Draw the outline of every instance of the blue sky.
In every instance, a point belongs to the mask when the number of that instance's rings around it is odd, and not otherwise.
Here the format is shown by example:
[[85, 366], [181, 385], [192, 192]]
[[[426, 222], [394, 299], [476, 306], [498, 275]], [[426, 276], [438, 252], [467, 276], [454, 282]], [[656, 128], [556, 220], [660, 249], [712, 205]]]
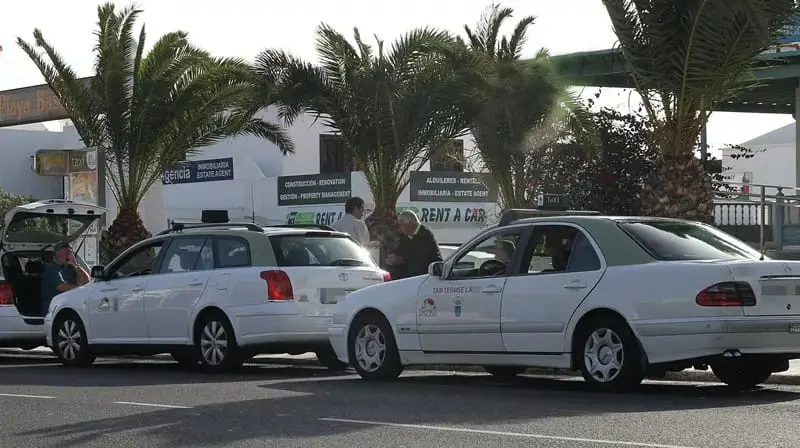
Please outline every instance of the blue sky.
[[[144, 11], [139, 22], [145, 24], [151, 44], [160, 34], [178, 29], [187, 31], [195, 43], [218, 55], [236, 56], [251, 59], [262, 49], [276, 47], [310, 59], [314, 58], [314, 29], [322, 21], [348, 33], [357, 25], [365, 39], [376, 34], [388, 42], [410, 28], [427, 25], [462, 32], [463, 23], [474, 25], [490, 0], [405, 0], [401, 1], [321, 0], [266, 1], [262, 0], [142, 0], [137, 3]], [[97, 0], [26, 0], [3, 2], [0, 32], [0, 90], [43, 83], [40, 74], [15, 43], [17, 36], [30, 40], [34, 28], [38, 27], [80, 75], [91, 74]], [[611, 48], [616, 40], [601, 0], [506, 0], [502, 5], [514, 8], [518, 17], [533, 15], [538, 18], [531, 31], [525, 53], [532, 55], [541, 47], [549, 48], [553, 54]], [[709, 124], [709, 143], [713, 146], [738, 143], [793, 122], [790, 115], [714, 113]], [[624, 109], [630, 106], [629, 94], [618, 91], [605, 91], [600, 104]], [[113, 2], [122, 7], [131, 2]]]

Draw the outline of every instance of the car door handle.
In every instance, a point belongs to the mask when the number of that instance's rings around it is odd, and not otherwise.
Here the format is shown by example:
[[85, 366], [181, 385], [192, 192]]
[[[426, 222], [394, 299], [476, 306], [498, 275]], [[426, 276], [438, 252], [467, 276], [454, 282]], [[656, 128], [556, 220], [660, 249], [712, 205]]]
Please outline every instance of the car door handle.
[[107, 298], [103, 298], [100, 303], [98, 307], [101, 310], [108, 310], [110, 307], [110, 303], [108, 299]]
[[118, 291], [118, 288], [109, 288], [105, 289], [102, 289], [101, 292], [113, 292]]
[[142, 287], [135, 287], [130, 290], [134, 293], [137, 293], [142, 291], [145, 289]]
[[495, 285], [490, 285], [481, 290], [481, 292], [487, 294], [491, 294], [500, 293], [503, 289], [499, 286]]
[[584, 289], [587, 287], [586, 283], [585, 283], [581, 281], [574, 281], [563, 285], [564, 290], [565, 289]]
[[203, 285], [204, 282], [202, 281], [194, 281], [187, 284], [190, 286], [199, 286]]

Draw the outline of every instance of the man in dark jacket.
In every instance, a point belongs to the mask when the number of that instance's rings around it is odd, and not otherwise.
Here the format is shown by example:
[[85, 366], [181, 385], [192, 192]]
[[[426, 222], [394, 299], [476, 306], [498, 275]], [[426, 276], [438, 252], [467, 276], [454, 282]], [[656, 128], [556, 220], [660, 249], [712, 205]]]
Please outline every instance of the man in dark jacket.
[[436, 261], [443, 261], [438, 244], [431, 230], [426, 226], [421, 224], [417, 215], [408, 209], [400, 213], [397, 220], [401, 235], [395, 253], [388, 255], [387, 260], [393, 280], [427, 274], [429, 264]]

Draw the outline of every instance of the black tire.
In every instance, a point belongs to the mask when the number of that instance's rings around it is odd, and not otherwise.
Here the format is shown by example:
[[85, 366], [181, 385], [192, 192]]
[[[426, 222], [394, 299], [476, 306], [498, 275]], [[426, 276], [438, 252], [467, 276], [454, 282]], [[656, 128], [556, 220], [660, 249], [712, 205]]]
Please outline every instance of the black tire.
[[177, 351], [170, 353], [171, 357], [177, 362], [183, 366], [189, 368], [195, 368], [199, 366], [199, 362], [196, 355], [195, 351], [190, 349], [190, 350], [181, 351]]
[[732, 361], [731, 362], [723, 361], [722, 362], [712, 363], [711, 368], [715, 376], [722, 382], [732, 388], [740, 390], [749, 390], [767, 381], [772, 374], [772, 370], [749, 363], [743, 363]]
[[79, 317], [75, 313], [69, 312], [59, 314], [54, 323], [52, 337], [54, 346], [53, 350], [58, 359], [64, 366], [71, 367], [87, 367], [92, 365], [96, 358], [90, 350], [84, 325]]
[[244, 358], [238, 346], [232, 326], [224, 314], [217, 312], [209, 312], [201, 316], [196, 327], [195, 338], [195, 356], [203, 369], [212, 372], [229, 372], [237, 369], [242, 365]]
[[[398, 348], [391, 327], [381, 315], [367, 314], [358, 317], [351, 326], [348, 336], [348, 358], [361, 378], [374, 381], [387, 381], [396, 379], [402, 372], [404, 368], [401, 362]], [[363, 357], [374, 357], [370, 363]], [[383, 352], [374, 350], [383, 346]]]
[[[589, 320], [577, 330], [576, 346], [572, 349], [584, 378], [591, 388], [599, 391], [610, 392], [626, 391], [634, 388], [640, 384], [644, 377], [646, 368], [641, 347], [637, 339], [627, 323], [615, 316], [603, 315]], [[586, 355], [594, 351], [596, 356]]]
[[505, 379], [510, 379], [515, 377], [523, 373], [527, 370], [527, 367], [521, 366], [509, 366], [489, 365], [483, 367], [486, 372], [498, 378]]
[[348, 369], [349, 365], [339, 360], [336, 355], [332, 347], [328, 347], [315, 352], [319, 362], [325, 367], [333, 371], [344, 371]]

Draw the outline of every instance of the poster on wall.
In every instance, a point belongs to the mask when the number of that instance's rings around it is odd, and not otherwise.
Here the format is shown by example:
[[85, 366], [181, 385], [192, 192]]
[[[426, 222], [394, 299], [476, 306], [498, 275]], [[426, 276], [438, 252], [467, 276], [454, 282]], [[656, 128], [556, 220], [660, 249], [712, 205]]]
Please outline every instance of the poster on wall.
[[278, 197], [278, 206], [318, 205], [323, 204], [344, 204], [351, 196], [351, 173], [339, 173], [304, 175], [288, 176], [279, 176], [277, 189]]
[[162, 184], [166, 185], [221, 181], [228, 181], [234, 179], [234, 167], [233, 158], [222, 158], [218, 159], [197, 160], [184, 162], [167, 168], [162, 175]]
[[[89, 166], [85, 162], [87, 157], [75, 153], [75, 157], [67, 157], [68, 165], [73, 172], [64, 176], [65, 192], [65, 199], [82, 202], [95, 205], [99, 204], [99, 182], [95, 152], [88, 162], [95, 167], [89, 171]], [[99, 264], [98, 249], [99, 222], [95, 221], [74, 245], [77, 252], [89, 266]]]
[[460, 202], [483, 203], [493, 203], [497, 201], [497, 190], [490, 176], [484, 173], [444, 172], [416, 171], [410, 174], [410, 201], [415, 202]]

